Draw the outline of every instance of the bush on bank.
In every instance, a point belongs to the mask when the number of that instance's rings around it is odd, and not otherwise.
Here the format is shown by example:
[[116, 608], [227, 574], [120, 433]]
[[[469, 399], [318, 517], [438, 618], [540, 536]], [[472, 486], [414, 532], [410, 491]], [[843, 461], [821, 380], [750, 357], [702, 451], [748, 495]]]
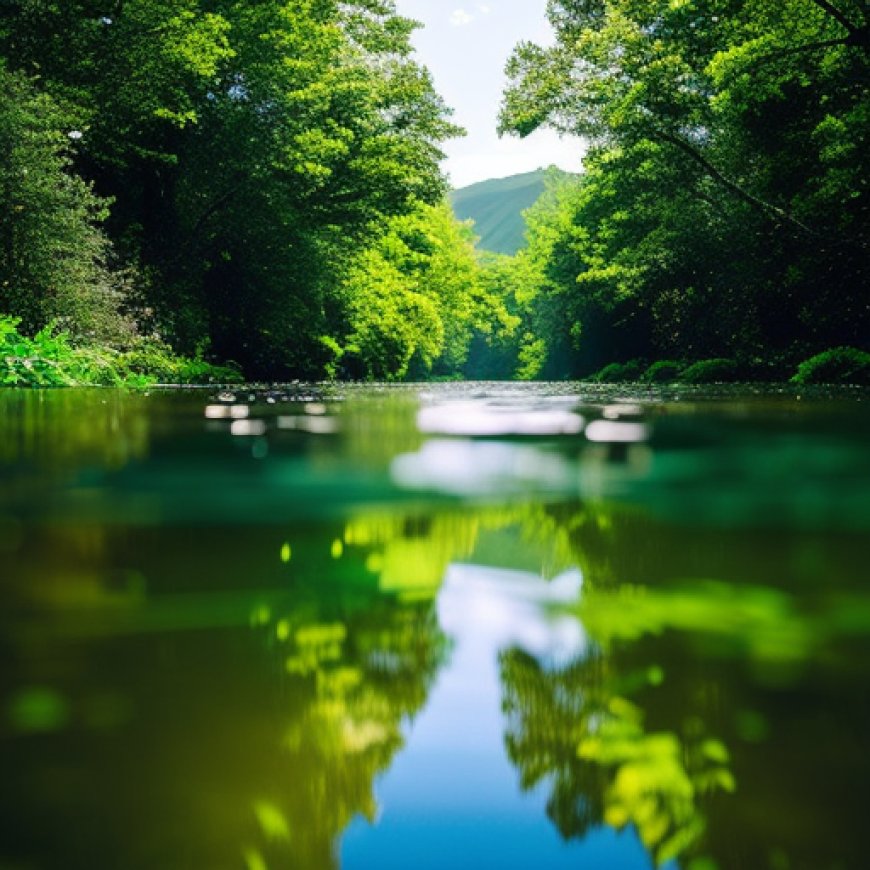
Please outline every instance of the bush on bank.
[[623, 363], [612, 363], [606, 366], [590, 378], [591, 381], [602, 383], [620, 383], [635, 382], [640, 380], [647, 367], [645, 363], [641, 360], [633, 360]]
[[693, 384], [726, 383], [732, 383], [745, 379], [738, 363], [733, 360], [722, 358], [714, 358], [693, 363], [683, 370], [677, 379], [680, 383]]
[[0, 386], [22, 387], [119, 386], [141, 387], [159, 383], [184, 384], [239, 382], [243, 378], [236, 367], [211, 365], [200, 354], [192, 358], [175, 356], [165, 344], [151, 339], [138, 338], [130, 349], [122, 351], [104, 347], [75, 345], [68, 334], [49, 325], [31, 337], [19, 332], [20, 319], [0, 315]]
[[814, 384], [850, 384], [870, 386], [870, 353], [851, 347], [837, 347], [818, 354], [800, 364], [796, 373], [791, 379], [792, 383], [803, 385]]
[[647, 383], [673, 383], [679, 381], [681, 372], [686, 368], [686, 363], [669, 360], [664, 360], [653, 363], [642, 376], [641, 380]]

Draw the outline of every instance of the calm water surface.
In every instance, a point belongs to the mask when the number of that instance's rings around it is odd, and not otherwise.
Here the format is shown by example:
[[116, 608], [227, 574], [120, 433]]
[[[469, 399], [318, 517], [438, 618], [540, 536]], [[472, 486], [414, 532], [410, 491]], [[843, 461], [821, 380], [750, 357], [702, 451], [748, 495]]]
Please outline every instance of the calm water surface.
[[0, 870], [239, 870], [394, 868], [864, 868], [870, 791], [870, 396], [864, 393], [614, 391], [564, 385], [475, 385], [390, 389], [283, 388], [131, 393], [106, 391], [0, 392]]

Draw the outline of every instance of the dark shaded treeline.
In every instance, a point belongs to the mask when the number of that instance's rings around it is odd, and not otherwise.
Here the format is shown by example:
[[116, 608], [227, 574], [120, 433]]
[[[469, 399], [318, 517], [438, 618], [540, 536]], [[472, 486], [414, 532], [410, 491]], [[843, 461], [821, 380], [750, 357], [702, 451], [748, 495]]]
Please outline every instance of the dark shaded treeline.
[[613, 362], [673, 360], [676, 366], [714, 357], [732, 362], [730, 376], [781, 378], [810, 355], [841, 344], [870, 349], [868, 142], [870, 103], [868, 99], [868, 3], [851, 0], [835, 2], [751, 0], [593, 0], [585, 2], [552, 1], [547, 9], [558, 39], [550, 49], [521, 43], [507, 67], [510, 79], [500, 117], [503, 130], [525, 135], [543, 125], [588, 138], [592, 144], [583, 178], [558, 185], [528, 213], [529, 247], [512, 263], [497, 267], [523, 321], [515, 351], [527, 373], [542, 376], [588, 375]]
[[440, 142], [459, 133], [425, 71], [413, 58], [409, 38], [417, 24], [397, 15], [392, 0], [277, 2], [129, 0], [125, 2], [21, 0], [4, 4], [0, 21], [0, 139], [5, 158], [0, 169], [1, 312], [22, 318], [21, 328], [30, 334], [53, 319], [82, 339], [118, 345], [157, 337], [182, 352], [236, 360], [250, 377], [403, 376], [411, 364], [421, 374], [462, 361], [464, 334], [480, 316], [473, 289], [450, 284], [474, 265], [469, 233], [455, 222], [443, 202], [446, 186], [438, 167]]

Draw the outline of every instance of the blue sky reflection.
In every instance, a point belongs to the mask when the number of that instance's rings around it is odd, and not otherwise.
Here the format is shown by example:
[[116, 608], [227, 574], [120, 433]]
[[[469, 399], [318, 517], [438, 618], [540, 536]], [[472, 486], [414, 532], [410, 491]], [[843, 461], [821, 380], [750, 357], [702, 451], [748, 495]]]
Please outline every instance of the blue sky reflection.
[[408, 728], [407, 746], [376, 788], [381, 814], [375, 826], [360, 818], [349, 827], [341, 847], [342, 868], [376, 867], [380, 870], [440, 868], [576, 868], [580, 866], [616, 868], [651, 868], [650, 860], [633, 830], [597, 829], [581, 841], [563, 841], [546, 814], [547, 787], [522, 793], [517, 772], [505, 754], [502, 696], [497, 659], [500, 650], [518, 646], [547, 663], [561, 664], [583, 653], [587, 641], [577, 620], [548, 609], [549, 604], [575, 600], [582, 582], [578, 571], [569, 571], [546, 584], [534, 574], [468, 565], [452, 565], [439, 597], [439, 621], [456, 646], [421, 715]]

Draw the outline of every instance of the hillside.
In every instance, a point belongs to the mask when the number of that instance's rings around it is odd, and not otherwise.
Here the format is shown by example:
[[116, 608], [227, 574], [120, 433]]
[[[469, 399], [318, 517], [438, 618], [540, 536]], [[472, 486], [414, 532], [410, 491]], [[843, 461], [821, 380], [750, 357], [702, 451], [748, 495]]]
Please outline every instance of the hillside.
[[474, 220], [476, 233], [481, 238], [477, 246], [484, 250], [513, 255], [525, 244], [525, 223], [522, 213], [532, 205], [544, 191], [546, 174], [555, 170], [540, 169], [533, 172], [480, 182], [451, 192], [450, 199], [455, 213], [460, 220]]

